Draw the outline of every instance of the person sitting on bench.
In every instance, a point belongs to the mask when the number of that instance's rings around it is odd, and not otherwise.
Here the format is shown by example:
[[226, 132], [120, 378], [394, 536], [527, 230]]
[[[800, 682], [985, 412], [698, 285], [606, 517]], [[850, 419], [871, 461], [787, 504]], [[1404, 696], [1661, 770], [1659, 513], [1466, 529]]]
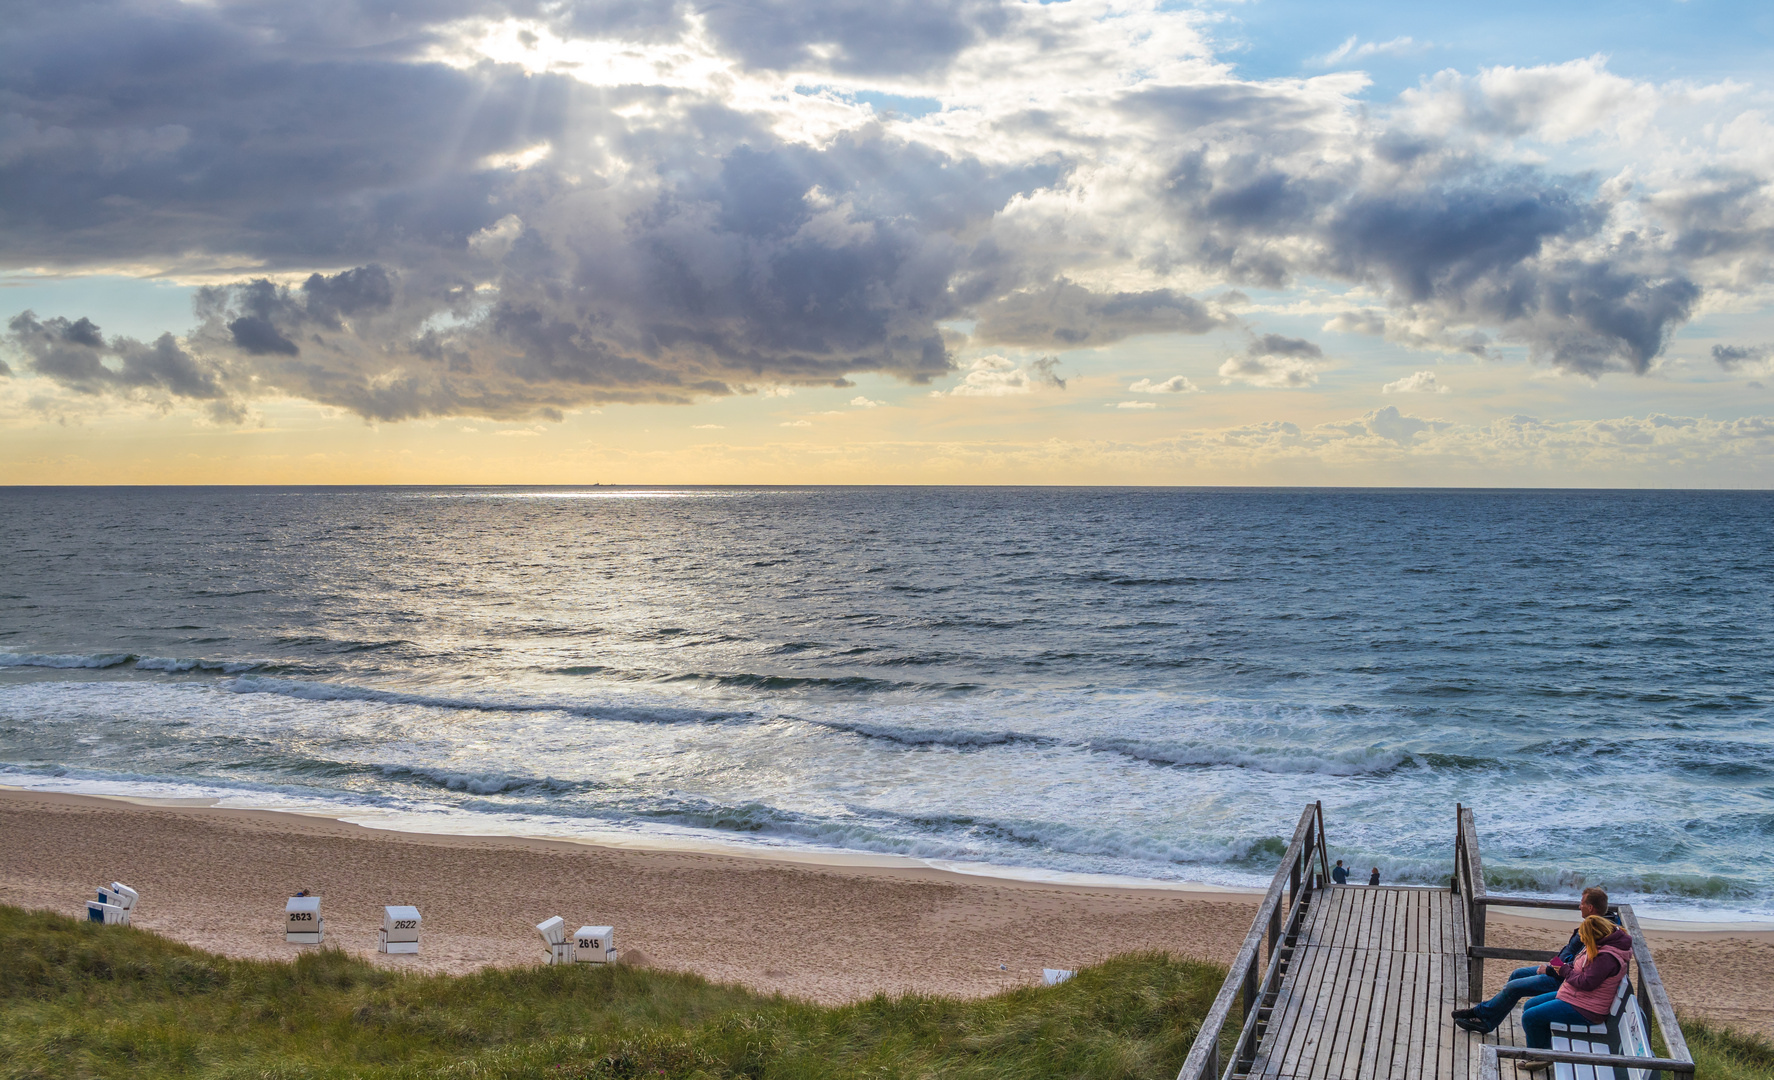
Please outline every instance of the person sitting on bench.
[[[1499, 993], [1489, 1000], [1471, 1008], [1454, 1010], [1451, 1015], [1457, 1026], [1469, 1031], [1488, 1033], [1495, 1030], [1509, 1014], [1518, 1001], [1557, 991], [1562, 980], [1560, 975], [1553, 973], [1553, 964], [1517, 968]], [[1597, 886], [1583, 890], [1579, 908], [1582, 919], [1606, 915], [1609, 905], [1607, 893]], [[1566, 946], [1552, 959], [1555, 964], [1568, 967], [1583, 947], [1579, 932], [1574, 930]]]
[[[1525, 1002], [1521, 1023], [1529, 1049], [1551, 1050], [1551, 1024], [1594, 1025], [1606, 1022], [1622, 980], [1627, 976], [1632, 948], [1631, 935], [1602, 916], [1587, 916], [1578, 928], [1584, 947], [1569, 965], [1557, 962], [1546, 965], [1562, 978], [1558, 989], [1552, 993], [1542, 994]], [[1517, 1068], [1535, 1071], [1551, 1067], [1552, 1061], [1542, 1059], [1519, 1060]]]

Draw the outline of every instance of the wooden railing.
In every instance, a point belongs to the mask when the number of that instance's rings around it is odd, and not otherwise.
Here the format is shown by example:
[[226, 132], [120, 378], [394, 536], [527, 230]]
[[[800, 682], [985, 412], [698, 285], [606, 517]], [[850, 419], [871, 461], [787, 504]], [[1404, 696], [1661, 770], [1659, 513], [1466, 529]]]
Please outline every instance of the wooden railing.
[[[1455, 870], [1452, 886], [1454, 892], [1461, 898], [1466, 919], [1469, 945], [1483, 948], [1485, 943], [1487, 894], [1472, 811], [1457, 803], [1456, 820]], [[1468, 1001], [1474, 1003], [1483, 1000], [1483, 953], [1470, 953]]]
[[[1218, 1045], [1234, 1004], [1241, 999], [1242, 1027], [1230, 1061], [1224, 1064], [1223, 1080], [1253, 1063], [1269, 1013], [1293, 952], [1293, 945], [1314, 889], [1330, 880], [1325, 843], [1322, 804], [1315, 801], [1304, 809], [1295, 832], [1227, 978], [1201, 1026], [1178, 1076], [1178, 1080], [1215, 1080], [1223, 1077]], [[1258, 967], [1262, 959], [1267, 963], [1259, 982]], [[1266, 957], [1262, 955], [1265, 932], [1269, 942]]]
[[[1487, 894], [1471, 809], [1457, 808], [1456, 862], [1453, 888], [1462, 898], [1468, 921], [1469, 1003], [1483, 1001], [1483, 960], [1489, 959], [1546, 961], [1546, 951], [1485, 946], [1486, 914], [1490, 906], [1578, 911], [1580, 902]], [[1632, 1068], [1694, 1073], [1693, 1062], [1671, 1002], [1631, 905], [1620, 904], [1611, 909], [1632, 939], [1638, 1001], [1649, 1006], [1649, 1019], [1671, 1055], [1671, 1059], [1620, 1058], [1606, 1061], [1589, 1059], [1615, 1056], [1487, 1047], [1486, 1067], [1493, 1070], [1480, 1076], [1497, 1077], [1494, 1049], [1504, 1057], [1528, 1057], [1577, 1063], [1628, 1065]]]
[[1678, 1074], [1692, 1075], [1697, 1071], [1692, 1060], [1661, 1058], [1649, 1058], [1537, 1049], [1512, 1046], [1484, 1045], [1482, 1049], [1478, 1076], [1480, 1080], [1501, 1080], [1500, 1059], [1536, 1059], [1580, 1065], [1624, 1067], [1629, 1069], [1650, 1070], [1654, 1074], [1665, 1071]]

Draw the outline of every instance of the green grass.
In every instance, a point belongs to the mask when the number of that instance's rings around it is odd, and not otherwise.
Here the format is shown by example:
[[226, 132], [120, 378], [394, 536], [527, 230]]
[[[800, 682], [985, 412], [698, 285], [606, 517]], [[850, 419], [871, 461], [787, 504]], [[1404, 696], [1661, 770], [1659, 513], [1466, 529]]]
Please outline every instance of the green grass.
[[462, 977], [397, 974], [334, 951], [309, 951], [293, 962], [241, 962], [198, 951], [152, 934], [0, 906], [0, 1077], [460, 1077], [464, 1078], [805, 1077], [1133, 1078], [1174, 1076], [1223, 977], [1223, 969], [1157, 954], [1128, 955], [1089, 969], [1057, 988], [1017, 990], [978, 1001], [906, 995], [828, 1008], [667, 972], [583, 966], [488, 971]]
[[1699, 1080], [1765, 1080], [1774, 1076], [1774, 1043], [1760, 1036], [1742, 1034], [1702, 1021], [1684, 1018], [1681, 1025], [1690, 1051], [1695, 1061]]
[[[148, 933], [0, 906], [0, 1077], [358, 1078], [432, 1077], [597, 1080], [604, 1078], [977, 1078], [1172, 1078], [1225, 974], [1221, 967], [1149, 953], [1117, 957], [1056, 988], [1016, 990], [978, 1001], [907, 995], [830, 1008], [720, 985], [690, 975], [615, 967], [538, 967], [453, 977], [395, 973], [333, 951], [307, 951], [294, 962], [240, 962], [199, 951]], [[1683, 1024], [1704, 1080], [1774, 1079], [1774, 1045], [1703, 1024]]]

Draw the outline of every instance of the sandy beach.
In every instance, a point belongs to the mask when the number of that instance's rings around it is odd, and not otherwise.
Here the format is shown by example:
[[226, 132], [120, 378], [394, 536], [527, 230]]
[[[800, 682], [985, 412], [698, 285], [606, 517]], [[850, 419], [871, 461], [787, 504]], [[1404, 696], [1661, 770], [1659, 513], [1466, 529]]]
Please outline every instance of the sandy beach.
[[[558, 913], [568, 924], [611, 923], [621, 949], [640, 962], [829, 1003], [910, 991], [975, 996], [1039, 981], [1042, 967], [1078, 967], [1127, 951], [1155, 950], [1227, 963], [1246, 934], [1258, 896], [1235, 892], [1101, 887], [988, 878], [917, 866], [832, 865], [696, 851], [642, 850], [529, 838], [444, 836], [385, 831], [304, 815], [139, 803], [73, 795], [0, 790], [0, 902], [79, 915], [92, 885], [119, 878], [144, 896], [134, 925], [204, 948], [239, 957], [284, 958], [300, 949], [281, 940], [283, 899], [302, 887], [322, 895], [328, 943], [383, 963], [420, 970], [462, 972], [489, 965], [528, 965], [541, 960], [534, 924]], [[1679, 1010], [1774, 1036], [1774, 931], [1648, 929], [1662, 973]], [[424, 912], [424, 948], [419, 956], [379, 957], [374, 951], [381, 904], [416, 903]], [[1543, 919], [1492, 917], [1491, 944], [1557, 948], [1567, 931]], [[1492, 962], [1491, 982], [1510, 965]]]

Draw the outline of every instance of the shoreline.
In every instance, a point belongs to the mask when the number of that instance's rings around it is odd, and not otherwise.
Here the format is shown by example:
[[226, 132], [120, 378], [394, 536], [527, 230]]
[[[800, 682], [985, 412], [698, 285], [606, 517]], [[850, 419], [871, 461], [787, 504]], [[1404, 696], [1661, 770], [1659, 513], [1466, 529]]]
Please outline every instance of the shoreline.
[[[135, 925], [211, 951], [244, 958], [290, 958], [303, 948], [282, 942], [282, 901], [301, 887], [318, 890], [323, 899], [328, 943], [394, 968], [452, 973], [540, 963], [541, 944], [533, 925], [557, 913], [571, 924], [614, 924], [617, 946], [635, 961], [826, 1003], [913, 992], [972, 997], [1039, 983], [1043, 967], [1074, 968], [1126, 952], [1156, 950], [1226, 964], [1238, 950], [1262, 893], [1256, 890], [1018, 879], [866, 855], [836, 863], [819, 854], [606, 845], [579, 839], [396, 831], [300, 812], [188, 805], [192, 802], [0, 788], [0, 902], [79, 915], [90, 887], [116, 878], [142, 891]], [[1662, 974], [1679, 1009], [1745, 1030], [1774, 1036], [1774, 928], [1665, 926], [1644, 922]], [[1568, 932], [1568, 914], [1496, 909], [1490, 917], [1492, 943], [1556, 951]], [[388, 957], [373, 952], [381, 904], [416, 903], [425, 917], [421, 955]], [[1510, 964], [1487, 964], [1487, 984], [1500, 982]]]
[[[444, 839], [515, 840], [651, 853], [687, 853], [838, 869], [927, 870], [964, 879], [1100, 889], [1242, 896], [1260, 900], [1267, 887], [1075, 872], [813, 846], [772, 846], [666, 832], [643, 834], [612, 831], [573, 835], [532, 832], [410, 828], [392, 821], [378, 822], [376, 811], [359, 808], [348, 812], [287, 807], [223, 807], [217, 797], [197, 798], [65, 791], [0, 784], [0, 798], [14, 794], [114, 801], [143, 807], [200, 810], [220, 814], [265, 814], [350, 825], [373, 832]], [[1760, 921], [1667, 918], [1639, 913], [1642, 928], [1673, 933], [1727, 935], [1774, 932], [1774, 916]], [[1495, 904], [1491, 918], [1564, 924], [1568, 914], [1559, 910], [1516, 908]]]

